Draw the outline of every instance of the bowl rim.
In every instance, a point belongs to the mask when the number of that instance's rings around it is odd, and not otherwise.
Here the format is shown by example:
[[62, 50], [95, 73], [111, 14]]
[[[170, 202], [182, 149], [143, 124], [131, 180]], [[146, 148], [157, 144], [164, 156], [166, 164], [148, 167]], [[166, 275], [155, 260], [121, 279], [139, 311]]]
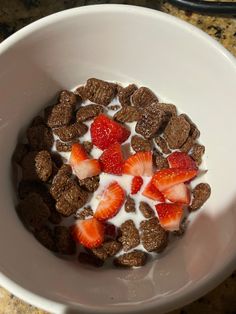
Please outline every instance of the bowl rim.
[[[61, 11], [42, 18], [22, 28], [0, 43], [0, 56], [17, 42], [27, 37], [28, 35], [41, 28], [72, 16], [86, 14], [92, 12], [96, 13], [107, 12], [124, 12], [134, 14], [148, 15], [159, 19], [166, 20], [170, 23], [189, 31], [206, 42], [220, 53], [236, 70], [236, 58], [230, 52], [214, 39], [206, 33], [189, 23], [169, 14], [153, 9], [131, 5], [117, 4], [98, 4], [78, 7]], [[187, 304], [197, 299], [202, 296], [222, 282], [228, 276], [235, 270], [236, 258], [236, 254], [225, 262], [225, 265], [206, 278], [202, 278], [193, 288], [189, 289], [183, 294], [173, 295], [167, 305], [161, 304], [159, 314], [170, 311]], [[22, 287], [2, 273], [0, 273], [0, 282], [2, 286], [19, 298], [39, 308], [56, 313], [64, 313], [72, 307], [46, 298], [38, 295]], [[124, 307], [117, 308], [110, 306], [107, 308], [81, 305], [76, 305], [77, 311], [82, 311], [88, 313], [114, 313], [124, 313]], [[127, 304], [125, 309], [126, 313], [143, 313], [147, 310], [154, 310], [157, 305], [157, 301], [153, 300], [147, 303], [139, 304], [138, 308]]]

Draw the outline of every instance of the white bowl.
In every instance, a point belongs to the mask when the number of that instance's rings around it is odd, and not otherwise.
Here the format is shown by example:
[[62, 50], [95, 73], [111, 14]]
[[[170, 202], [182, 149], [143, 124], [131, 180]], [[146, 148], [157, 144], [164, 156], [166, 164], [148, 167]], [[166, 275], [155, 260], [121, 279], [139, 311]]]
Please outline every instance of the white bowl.
[[[73, 9], [52, 15], [30, 25], [13, 35], [0, 45], [0, 145], [1, 149], [0, 182], [1, 217], [0, 222], [0, 284], [22, 299], [51, 312], [60, 313], [139, 313], [164, 312], [178, 307], [199, 297], [218, 284], [234, 269], [236, 261], [236, 196], [235, 175], [236, 171], [234, 139], [236, 134], [235, 111], [235, 101], [236, 63], [234, 58], [221, 46], [207, 35], [190, 25], [166, 14], [147, 9], [129, 6], [115, 5], [101, 5]], [[34, 115], [53, 98], [60, 88], [71, 88], [82, 83], [89, 77], [125, 82], [131, 82], [150, 87], [163, 99], [174, 103], [197, 123], [202, 133], [201, 140], [206, 146], [207, 181], [212, 185], [212, 196], [203, 209], [197, 212], [185, 236], [176, 242], [156, 261], [134, 270], [120, 269], [91, 269], [57, 258], [37, 242], [34, 238], [23, 226], [14, 209], [15, 197], [12, 185], [10, 160], [20, 132], [24, 129]]]

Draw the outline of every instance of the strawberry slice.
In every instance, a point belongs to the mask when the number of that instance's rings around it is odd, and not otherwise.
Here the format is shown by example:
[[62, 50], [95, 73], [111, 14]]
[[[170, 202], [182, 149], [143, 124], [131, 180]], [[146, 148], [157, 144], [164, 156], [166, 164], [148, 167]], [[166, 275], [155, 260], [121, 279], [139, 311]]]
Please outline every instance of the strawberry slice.
[[77, 220], [75, 224], [72, 229], [72, 235], [75, 241], [80, 243], [87, 248], [93, 248], [98, 247], [103, 243], [104, 239], [104, 225], [96, 219], [94, 218], [89, 218], [91, 219], [81, 220]]
[[103, 172], [117, 175], [122, 175], [123, 170], [123, 166], [124, 162], [122, 153], [121, 146], [119, 143], [114, 143], [116, 144], [113, 144], [107, 149], [103, 152], [99, 159], [101, 166], [101, 168]]
[[167, 189], [170, 188], [175, 185], [181, 183], [188, 181], [194, 177], [196, 176], [198, 171], [193, 169], [192, 169], [171, 168], [167, 169], [163, 169], [155, 173], [152, 180], [154, 186], [162, 192]]
[[79, 179], [82, 180], [86, 178], [95, 176], [101, 173], [101, 169], [99, 161], [96, 159], [86, 159], [88, 160], [84, 160], [75, 165], [72, 165], [74, 172]]
[[160, 223], [163, 228], [167, 230], [172, 231], [179, 230], [179, 228], [182, 216], [183, 216], [183, 209], [181, 205], [175, 204], [164, 203], [160, 203], [155, 206], [157, 211]]
[[191, 169], [197, 169], [197, 166], [195, 162], [189, 155], [184, 152], [180, 152], [176, 151], [169, 155], [167, 158], [169, 165], [170, 168], [174, 168]]
[[152, 152], [148, 151], [146, 152], [138, 152], [131, 156], [126, 160], [124, 165], [123, 172], [125, 174], [129, 174], [135, 176], [152, 176], [153, 174], [152, 156]]
[[80, 162], [89, 158], [87, 153], [84, 148], [80, 143], [73, 143], [72, 146], [70, 157], [70, 163], [73, 167], [73, 165], [77, 165]]
[[115, 181], [108, 185], [108, 186], [103, 193], [95, 213], [93, 216], [99, 220], [106, 220], [115, 216], [121, 207], [123, 203], [125, 198], [125, 194], [124, 191], [119, 184]]
[[164, 194], [165, 198], [172, 202], [180, 204], [190, 205], [190, 192], [186, 184], [182, 183], [180, 183], [178, 184], [173, 186], [163, 191], [163, 196]]
[[132, 194], [137, 194], [139, 190], [140, 190], [143, 183], [143, 181], [142, 177], [138, 176], [134, 176], [136, 177], [133, 177], [131, 184], [131, 194], [134, 195]]
[[107, 148], [111, 145], [115, 143], [122, 143], [127, 140], [130, 135], [130, 131], [122, 125], [114, 121], [103, 114], [101, 114], [96, 117], [91, 125], [90, 131], [93, 144], [95, 145], [99, 148], [103, 150]]
[[152, 180], [151, 179], [144, 189], [142, 193], [142, 195], [150, 199], [157, 201], [164, 202], [165, 200], [165, 199], [162, 193], [156, 188], [152, 182]]

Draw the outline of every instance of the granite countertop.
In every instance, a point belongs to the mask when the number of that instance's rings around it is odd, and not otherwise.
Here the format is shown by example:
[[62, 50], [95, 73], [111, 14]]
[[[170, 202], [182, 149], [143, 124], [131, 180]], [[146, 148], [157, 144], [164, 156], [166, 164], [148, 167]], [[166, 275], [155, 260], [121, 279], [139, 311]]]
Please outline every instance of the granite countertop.
[[[216, 39], [228, 49], [232, 54], [236, 56], [236, 19], [217, 17], [204, 16], [193, 13], [180, 10], [163, 1], [149, 0], [111, 1], [89, 0], [59, 0], [55, 1], [47, 0], [0, 0], [0, 42], [13, 33], [24, 26], [40, 18], [61, 10], [83, 5], [105, 3], [122, 3], [143, 6], [164, 11], [170, 14], [178, 17], [198, 27], [206, 32]], [[219, 286], [205, 296], [181, 309], [174, 311], [168, 314], [236, 314], [236, 271]], [[47, 314], [45, 312], [25, 303], [14, 296], [4, 289], [0, 287], [0, 314]]]

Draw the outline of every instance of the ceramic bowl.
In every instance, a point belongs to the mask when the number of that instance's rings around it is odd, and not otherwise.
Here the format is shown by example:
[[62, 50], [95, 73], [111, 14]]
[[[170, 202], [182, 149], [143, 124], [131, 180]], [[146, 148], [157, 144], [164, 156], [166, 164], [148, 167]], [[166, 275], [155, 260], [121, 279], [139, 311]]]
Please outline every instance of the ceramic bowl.
[[[58, 13], [42, 19], [17, 32], [0, 45], [0, 146], [1, 150], [0, 181], [1, 218], [0, 223], [0, 284], [22, 299], [53, 313], [162, 313], [181, 306], [204, 294], [222, 281], [235, 268], [236, 256], [236, 193], [235, 176], [236, 170], [234, 140], [236, 133], [235, 112], [235, 100], [236, 60], [221, 46], [207, 35], [189, 24], [163, 13], [143, 8], [121, 5], [100, 5], [78, 8]], [[150, 87], [161, 99], [175, 104], [195, 121], [201, 130], [201, 140], [206, 146], [205, 166], [208, 170], [206, 177], [212, 188], [212, 196], [204, 207], [194, 214], [186, 235], [172, 245], [156, 261], [148, 263], [145, 267], [134, 269], [92, 269], [56, 257], [38, 243], [24, 227], [18, 218], [14, 208], [16, 199], [12, 181], [11, 156], [18, 138], [34, 115], [51, 101], [57, 92], [63, 88], [70, 89], [86, 81], [90, 77], [122, 82], [131, 82]]]

